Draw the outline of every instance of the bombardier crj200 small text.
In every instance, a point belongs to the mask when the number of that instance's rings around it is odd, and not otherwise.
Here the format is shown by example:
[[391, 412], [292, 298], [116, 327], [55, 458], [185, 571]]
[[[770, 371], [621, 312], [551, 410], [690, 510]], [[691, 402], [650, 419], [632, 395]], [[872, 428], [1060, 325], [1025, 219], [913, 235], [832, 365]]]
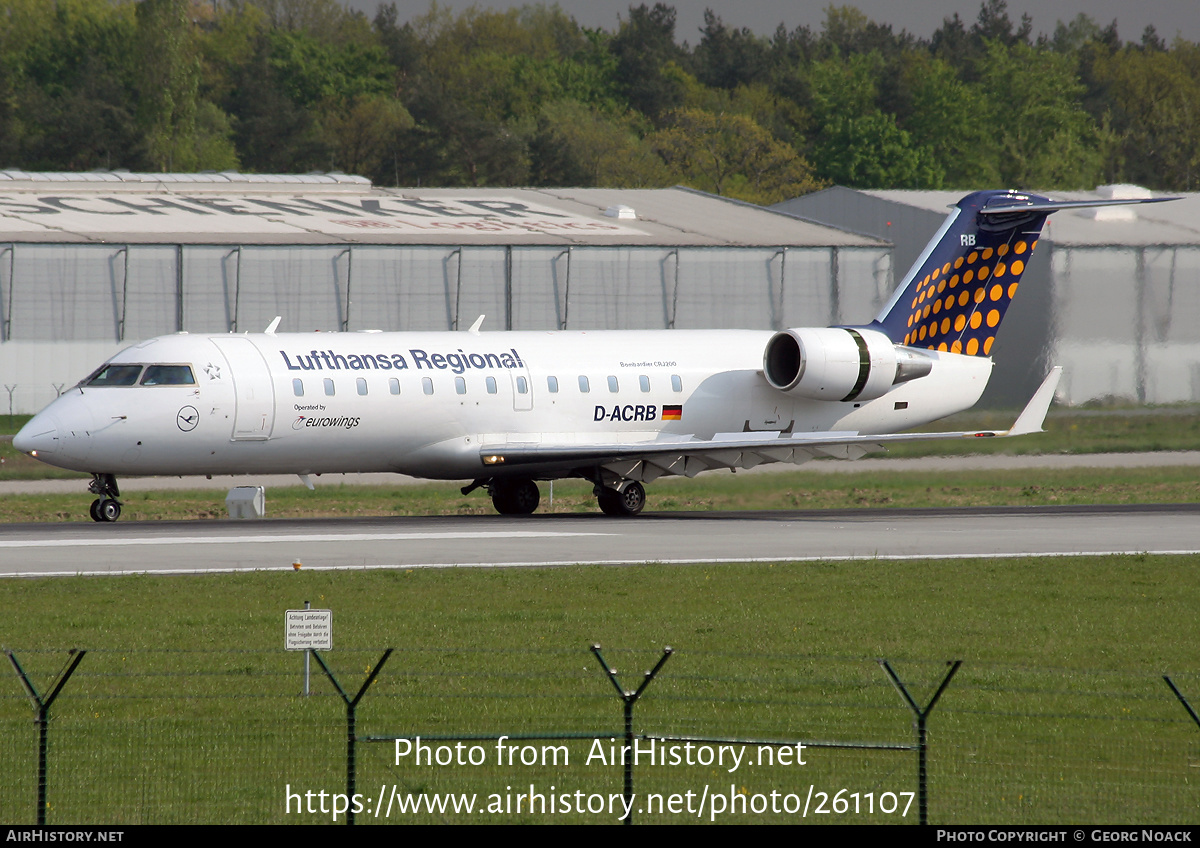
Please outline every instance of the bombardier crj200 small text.
[[1059, 378], [1055, 368], [1009, 431], [906, 434], [902, 431], [972, 407], [982, 393], [992, 370], [991, 347], [1048, 215], [1060, 209], [1145, 201], [1053, 201], [1030, 194], [984, 190], [961, 199], [877, 318], [867, 325], [759, 331], [480, 332], [480, 321], [464, 332], [277, 334], [278, 319], [262, 334], [173, 334], [128, 347], [33, 418], [14, 438], [14, 447], [50, 464], [93, 474], [91, 517], [111, 522], [120, 516], [118, 475], [300, 474], [385, 471], [436, 479], [471, 479], [463, 493], [486, 486], [499, 513], [531, 514], [540, 502], [537, 481], [576, 476], [591, 481], [601, 509], [609, 515], [636, 515], [646, 502], [643, 484], [661, 477], [774, 462], [800, 463], [816, 456], [854, 458], [895, 441], [1017, 435], [1039, 431]]

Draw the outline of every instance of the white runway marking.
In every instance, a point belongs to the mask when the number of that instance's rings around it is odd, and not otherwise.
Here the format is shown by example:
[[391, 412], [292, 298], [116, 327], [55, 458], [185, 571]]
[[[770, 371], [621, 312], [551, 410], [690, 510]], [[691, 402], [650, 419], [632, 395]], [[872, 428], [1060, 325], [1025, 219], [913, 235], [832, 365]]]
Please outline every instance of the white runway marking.
[[216, 537], [207, 536], [193, 537], [177, 537], [163, 536], [104, 539], [81, 538], [73, 539], [0, 541], [0, 548], [116, 547], [140, 545], [156, 545], [169, 546], [203, 544], [237, 544], [295, 542], [340, 542], [426, 540], [449, 539], [468, 541], [483, 539], [558, 538], [614, 535], [605, 533], [548, 531], [483, 531], [477, 532], [443, 531], [437, 532], [339, 534], [289, 534]]
[[[684, 565], [768, 563], [845, 562], [865, 561], [888, 562], [943, 560], [997, 560], [1023, 558], [1053, 558], [1057, 559], [1098, 556], [1133, 556], [1200, 555], [1200, 549], [1187, 550], [1108, 550], [1065, 552], [990, 553], [986, 554], [970, 553], [885, 555], [846, 555], [795, 557], [696, 558], [688, 559], [561, 561], [523, 561], [472, 563], [411, 563], [304, 566], [304, 571], [348, 571], [438, 569], [489, 569], [577, 567], [583, 565], [607, 566]], [[122, 570], [110, 569], [14, 572], [0, 575], [4, 577], [130, 576], [137, 575], [200, 575], [204, 574], [293, 571], [293, 566], [221, 567], [162, 570], [134, 569]], [[568, 534], [559, 535], [605, 535], [601, 534]]]

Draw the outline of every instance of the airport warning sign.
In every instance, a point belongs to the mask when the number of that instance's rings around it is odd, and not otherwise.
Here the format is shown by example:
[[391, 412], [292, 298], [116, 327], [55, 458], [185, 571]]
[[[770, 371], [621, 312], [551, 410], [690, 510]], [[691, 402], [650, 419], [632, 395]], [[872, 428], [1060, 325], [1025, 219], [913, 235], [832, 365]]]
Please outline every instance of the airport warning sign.
[[285, 621], [285, 647], [288, 651], [311, 650], [332, 650], [332, 611], [319, 609], [286, 610]]

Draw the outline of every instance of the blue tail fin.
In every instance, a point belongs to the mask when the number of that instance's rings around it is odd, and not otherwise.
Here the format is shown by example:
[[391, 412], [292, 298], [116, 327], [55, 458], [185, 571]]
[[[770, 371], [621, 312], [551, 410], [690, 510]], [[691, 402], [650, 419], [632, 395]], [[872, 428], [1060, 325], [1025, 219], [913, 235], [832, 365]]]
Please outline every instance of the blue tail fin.
[[982, 356], [989, 355], [997, 331], [1018, 286], [1048, 214], [1064, 209], [1162, 202], [1177, 198], [1152, 198], [1070, 201], [1054, 201], [1033, 194], [995, 190], [975, 192], [962, 198], [870, 328], [884, 331], [895, 344]]
[[1015, 293], [1048, 214], [1060, 205], [1039, 196], [1001, 191], [983, 191], [964, 196], [871, 327], [882, 330], [897, 344], [981, 356], [989, 355], [998, 328]]

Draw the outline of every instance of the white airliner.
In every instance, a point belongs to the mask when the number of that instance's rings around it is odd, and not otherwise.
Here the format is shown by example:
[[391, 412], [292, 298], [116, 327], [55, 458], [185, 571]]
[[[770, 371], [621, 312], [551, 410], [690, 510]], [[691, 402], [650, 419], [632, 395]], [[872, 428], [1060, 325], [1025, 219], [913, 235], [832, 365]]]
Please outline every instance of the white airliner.
[[117, 475], [300, 474], [386, 471], [433, 479], [472, 479], [463, 493], [485, 486], [500, 514], [531, 514], [540, 502], [537, 481], [576, 476], [591, 481], [603, 513], [635, 516], [645, 505], [645, 484], [661, 476], [832, 456], [852, 459], [896, 441], [1020, 435], [1040, 431], [1060, 370], [1054, 369], [1010, 430], [905, 435], [902, 431], [972, 407], [982, 393], [992, 370], [991, 346], [1048, 214], [1064, 208], [1150, 201], [1056, 201], [1017, 192], [985, 191], [961, 199], [875, 321], [867, 325], [763, 331], [480, 332], [481, 320], [464, 332], [277, 334], [278, 318], [263, 334], [178, 334], [152, 339], [125, 349], [34, 417], [14, 438], [14, 447], [49, 464], [93, 474], [91, 518], [114, 522], [121, 513]]

